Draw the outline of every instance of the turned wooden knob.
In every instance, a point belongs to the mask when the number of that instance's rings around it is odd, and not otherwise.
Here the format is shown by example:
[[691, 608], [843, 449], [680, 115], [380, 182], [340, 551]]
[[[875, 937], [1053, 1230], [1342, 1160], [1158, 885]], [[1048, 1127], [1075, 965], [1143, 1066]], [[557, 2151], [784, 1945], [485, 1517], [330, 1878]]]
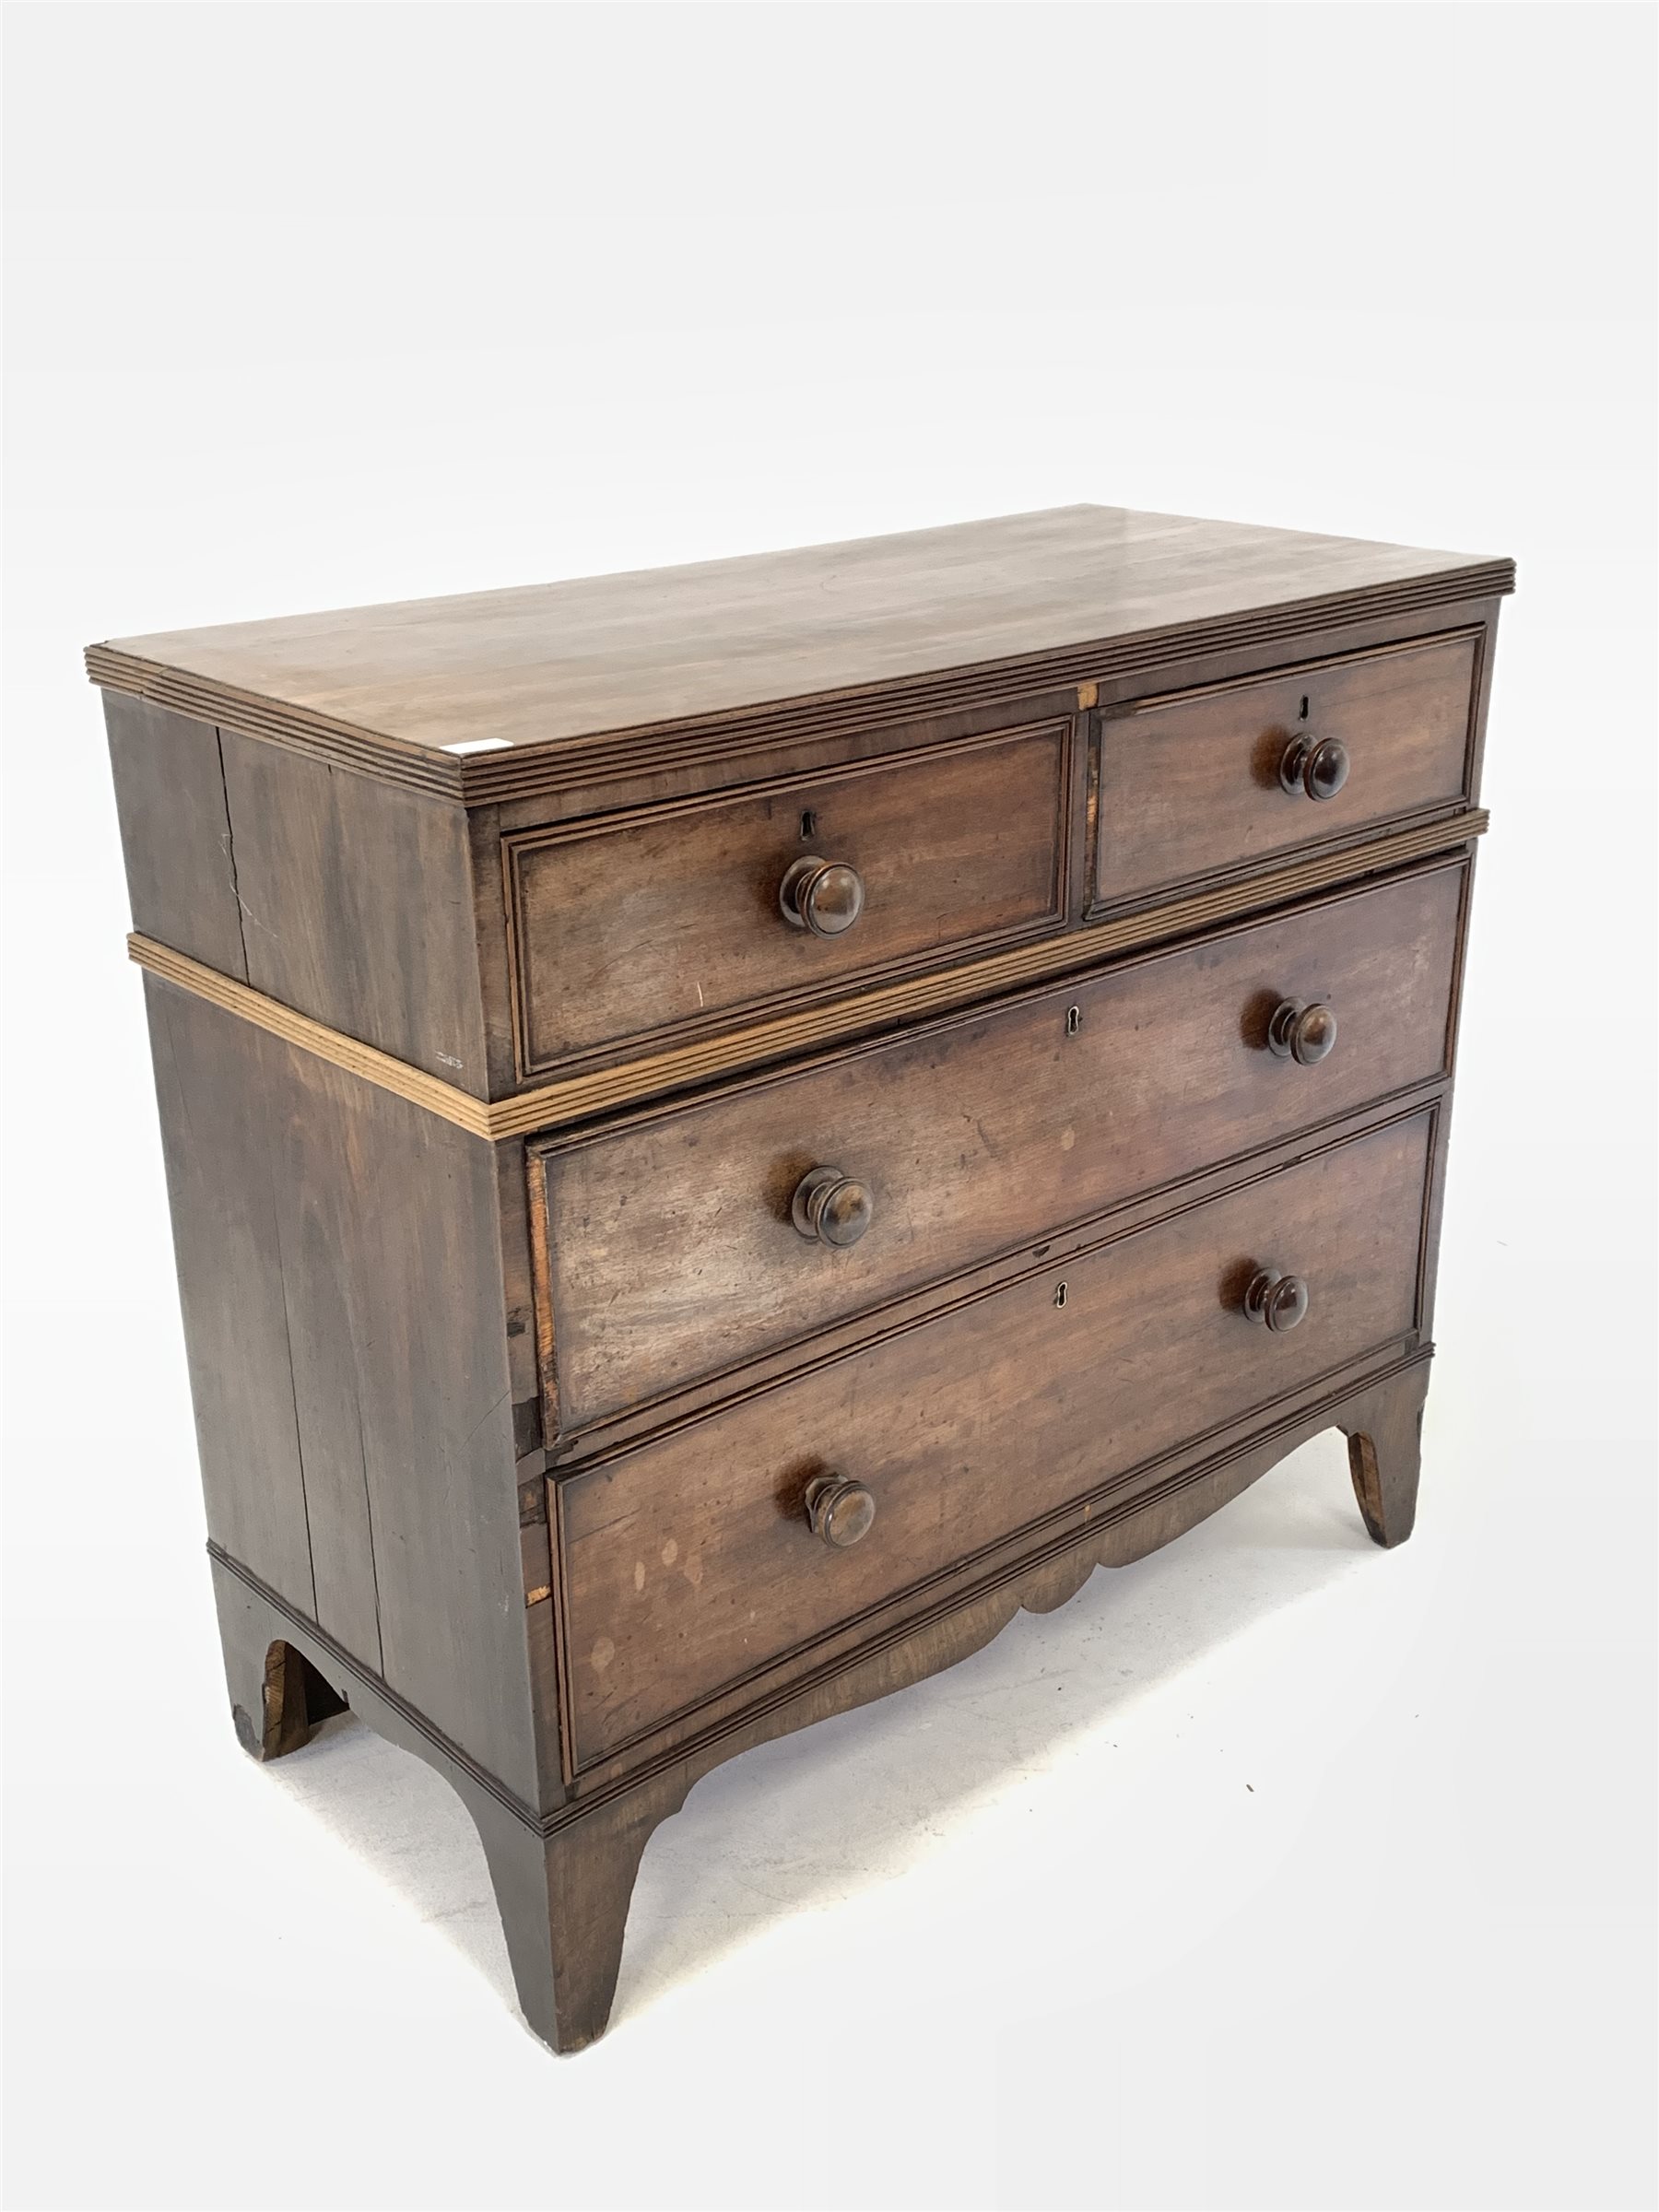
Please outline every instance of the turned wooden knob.
[[1334, 797], [1343, 787], [1349, 774], [1350, 759], [1346, 747], [1336, 738], [1315, 739], [1309, 735], [1293, 738], [1281, 756], [1278, 773], [1282, 787], [1289, 794], [1303, 793], [1311, 799], [1324, 800]]
[[806, 1490], [806, 1516], [813, 1533], [832, 1548], [847, 1548], [862, 1540], [873, 1524], [876, 1510], [874, 1496], [865, 1487], [838, 1473], [828, 1473], [812, 1478]]
[[792, 1198], [792, 1220], [801, 1235], [838, 1248], [855, 1244], [870, 1226], [873, 1217], [873, 1195], [868, 1187], [834, 1167], [818, 1166], [801, 1180]]
[[1304, 1318], [1309, 1309], [1309, 1288], [1303, 1277], [1265, 1267], [1255, 1272], [1244, 1293], [1243, 1311], [1249, 1318], [1261, 1322], [1273, 1333], [1284, 1333], [1296, 1327]]
[[840, 935], [853, 926], [865, 908], [865, 888], [862, 877], [853, 866], [811, 855], [796, 860], [786, 872], [779, 889], [779, 904], [785, 920], [792, 925], [826, 938]]
[[1270, 1019], [1267, 1037], [1268, 1049], [1277, 1056], [1291, 1059], [1303, 1066], [1314, 1065], [1328, 1055], [1336, 1041], [1337, 1024], [1333, 1008], [1321, 1001], [1308, 1004], [1288, 999], [1278, 1004]]

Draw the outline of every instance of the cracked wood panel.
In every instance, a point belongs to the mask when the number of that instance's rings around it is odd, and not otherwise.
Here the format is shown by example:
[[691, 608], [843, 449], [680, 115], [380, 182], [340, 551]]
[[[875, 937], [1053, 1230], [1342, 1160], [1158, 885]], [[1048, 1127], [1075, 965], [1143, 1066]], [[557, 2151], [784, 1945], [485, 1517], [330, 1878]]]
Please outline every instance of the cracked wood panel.
[[253, 987], [312, 1018], [482, 1099], [489, 1093], [485, 1029], [476, 933], [473, 876], [465, 818], [452, 806], [412, 792], [377, 786], [292, 752], [225, 731], [220, 736], [231, 845], [246, 947], [245, 977]]
[[224, 974], [249, 981], [224, 790], [218, 735], [212, 726], [132, 697], [108, 690], [103, 702], [134, 928]]
[[528, 1800], [539, 1795], [522, 1587], [518, 1494], [495, 1151], [488, 1145], [153, 976], [146, 979], [210, 1536], [410, 1701], [490, 1773]]

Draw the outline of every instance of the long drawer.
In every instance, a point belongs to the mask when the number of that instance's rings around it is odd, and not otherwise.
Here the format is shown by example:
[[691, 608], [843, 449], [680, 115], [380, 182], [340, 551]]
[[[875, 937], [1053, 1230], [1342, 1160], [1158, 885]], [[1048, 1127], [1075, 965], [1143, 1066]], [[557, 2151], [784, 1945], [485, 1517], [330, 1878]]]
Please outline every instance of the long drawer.
[[1147, 900], [1178, 885], [1453, 803], [1468, 794], [1478, 662], [1478, 639], [1465, 632], [1276, 671], [1267, 676], [1131, 704], [1100, 717], [1093, 898], [1095, 910]]
[[[1127, 1486], [1155, 1459], [1411, 1335], [1417, 1325], [1432, 1115], [1423, 1110], [979, 1298], [554, 1485], [568, 1702], [579, 1765], [605, 1757], [680, 1712], [1115, 1478]], [[807, 1524], [811, 1486], [836, 1476], [846, 1485], [838, 1548]], [[1251, 1312], [1253, 1285], [1263, 1284], [1278, 1329]]]
[[[739, 1364], [1160, 1187], [1440, 1075], [1447, 1062], [1462, 861], [1241, 928], [784, 1073], [737, 1084], [690, 1105], [653, 1112], [592, 1136], [552, 1140], [532, 1150], [532, 1201], [541, 1211], [543, 1327], [550, 1412], [565, 1433]], [[856, 1242], [839, 1246], [801, 1231], [793, 1201], [815, 1171], [830, 1169], [865, 1200], [869, 1223]], [[1324, 1006], [1335, 1018], [1335, 1045], [1311, 1065], [1272, 1048], [1275, 1012]]]

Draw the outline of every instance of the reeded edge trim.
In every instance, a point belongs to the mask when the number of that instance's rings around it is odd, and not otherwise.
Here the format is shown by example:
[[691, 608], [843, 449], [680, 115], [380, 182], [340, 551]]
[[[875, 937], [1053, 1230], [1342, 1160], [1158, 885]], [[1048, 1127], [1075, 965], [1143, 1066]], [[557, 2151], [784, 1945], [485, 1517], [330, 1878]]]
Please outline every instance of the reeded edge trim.
[[761, 1066], [810, 1048], [854, 1041], [922, 1016], [968, 1005], [1032, 982], [1088, 971], [1121, 954], [1173, 940], [1333, 886], [1375, 875], [1463, 846], [1484, 832], [1490, 818], [1483, 808], [1461, 811], [1156, 907], [1037, 941], [983, 959], [884, 987], [614, 1066], [545, 1085], [500, 1100], [488, 1102], [294, 1010], [247, 985], [136, 932], [128, 936], [129, 957], [147, 971], [488, 1142], [528, 1135]]
[[495, 1134], [490, 1125], [491, 1112], [500, 1111], [429, 1074], [318, 1022], [245, 984], [141, 934], [132, 932], [127, 940], [129, 958], [145, 971], [354, 1076], [429, 1112], [473, 1135], [487, 1138]]

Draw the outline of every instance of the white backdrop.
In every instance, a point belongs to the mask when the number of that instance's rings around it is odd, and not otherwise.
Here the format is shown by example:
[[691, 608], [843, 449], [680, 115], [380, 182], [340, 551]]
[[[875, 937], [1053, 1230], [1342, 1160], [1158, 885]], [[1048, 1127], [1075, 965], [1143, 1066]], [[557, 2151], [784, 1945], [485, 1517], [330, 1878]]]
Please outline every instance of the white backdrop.
[[[1653, 1866], [1653, 15], [1647, 7], [23, 6], [9, 20], [7, 669], [11, 2201], [18, 2206], [1622, 2206], [1652, 2204]], [[507, 2003], [483, 1860], [457, 1803], [416, 1764], [334, 1723], [306, 1752], [268, 1771], [237, 1751], [224, 1707], [137, 981], [96, 699], [78, 674], [91, 639], [792, 545], [1088, 499], [1516, 557], [1487, 755], [1493, 830], [1481, 855], [1418, 1534], [1401, 1553], [1369, 1546], [1348, 1496], [1343, 1449], [1317, 1441], [1227, 1514], [905, 1696], [724, 1769], [659, 1832], [643, 1868], [612, 2032], [593, 2053], [556, 2062]]]

